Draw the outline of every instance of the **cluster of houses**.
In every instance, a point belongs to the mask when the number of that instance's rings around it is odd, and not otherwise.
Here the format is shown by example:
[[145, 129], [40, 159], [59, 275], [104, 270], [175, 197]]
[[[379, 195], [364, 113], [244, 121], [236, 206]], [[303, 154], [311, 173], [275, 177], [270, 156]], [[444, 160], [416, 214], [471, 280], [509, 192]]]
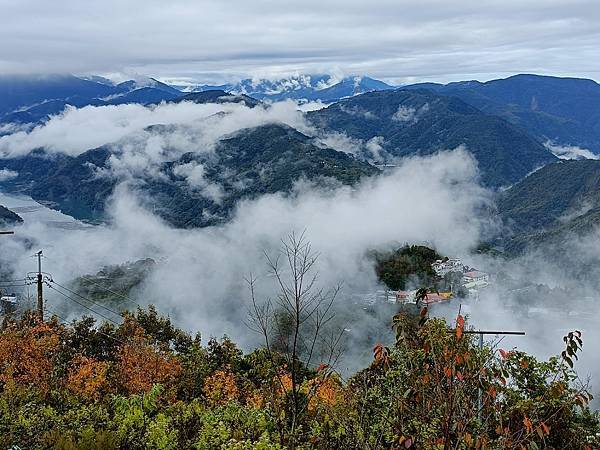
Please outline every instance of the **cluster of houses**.
[[[474, 298], [478, 298], [479, 291], [490, 285], [490, 280], [489, 274], [464, 265], [459, 258], [448, 258], [450, 259], [438, 260], [432, 264], [432, 268], [438, 277], [442, 278], [451, 273], [455, 273], [461, 275], [460, 282], [460, 287], [463, 292], [467, 292], [468, 296]], [[385, 294], [386, 300], [391, 303], [398, 303], [403, 304], [416, 303], [417, 290], [405, 291], [387, 291]], [[428, 293], [422, 302], [427, 305], [442, 303], [450, 301], [453, 297], [457, 287], [452, 287], [450, 291], [442, 292], [432, 292]]]
[[438, 277], [443, 277], [450, 273], [455, 273], [462, 274], [462, 279], [461, 283], [462, 287], [469, 291], [470, 294], [476, 294], [479, 290], [489, 286], [489, 274], [464, 265], [459, 258], [447, 258], [449, 259], [439, 260], [432, 264], [432, 268]]

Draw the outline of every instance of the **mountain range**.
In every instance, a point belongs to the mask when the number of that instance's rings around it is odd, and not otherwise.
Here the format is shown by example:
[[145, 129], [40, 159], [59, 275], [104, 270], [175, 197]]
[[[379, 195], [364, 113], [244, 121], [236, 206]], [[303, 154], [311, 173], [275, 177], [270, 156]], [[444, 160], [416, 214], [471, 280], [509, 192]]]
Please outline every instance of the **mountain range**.
[[[327, 179], [349, 184], [379, 171], [367, 161], [393, 164], [398, 158], [429, 154], [462, 146], [472, 153], [479, 165], [482, 183], [498, 191], [499, 214], [515, 231], [504, 246], [515, 253], [529, 245], [568, 231], [590, 229], [598, 220], [596, 193], [600, 161], [559, 161], [547, 144], [583, 147], [593, 158], [598, 140], [598, 98], [600, 86], [591, 80], [525, 75], [516, 76], [484, 83], [468, 81], [444, 85], [427, 83], [393, 89], [367, 77], [337, 81], [327, 77], [300, 77], [272, 82], [244, 80], [229, 92], [204, 86], [196, 92], [184, 92], [152, 79], [115, 84], [98, 77], [82, 78], [71, 76], [26, 77], [18, 81], [6, 77], [0, 78], [0, 114], [16, 123], [39, 123], [68, 106], [115, 105], [127, 102], [150, 104], [159, 102], [240, 103], [268, 108], [270, 100], [287, 98], [310, 99], [305, 94], [319, 91], [322, 99], [341, 97], [327, 107], [304, 114], [307, 122], [316, 132], [310, 136], [276, 123], [241, 131], [222, 140], [214, 154], [193, 148], [181, 158], [166, 162], [159, 168], [166, 178], [139, 180], [139, 187], [151, 198], [153, 209], [172, 224], [181, 227], [204, 226], [227, 220], [237, 201], [266, 193], [289, 192], [294, 182], [304, 177], [317, 182]], [[18, 176], [2, 181], [2, 188], [28, 193], [36, 199], [81, 219], [102, 220], [105, 202], [121, 179], [97, 177], [97, 172], [108, 168], [110, 156], [121, 152], [118, 141], [74, 156], [46, 153], [42, 147], [23, 157], [0, 160], [0, 167], [17, 172]], [[329, 145], [326, 136], [341, 136], [360, 144], [361, 150]], [[189, 170], [200, 166], [203, 186], [190, 186]], [[160, 133], [164, 126], [157, 124], [148, 128]], [[337, 91], [329, 98], [322, 94]]]
[[[148, 206], [172, 225], [180, 227], [196, 227], [210, 225], [226, 221], [238, 201], [270, 193], [289, 192], [297, 180], [304, 179], [327, 184], [334, 180], [338, 183], [354, 184], [362, 177], [378, 174], [378, 169], [345, 153], [315, 145], [313, 139], [285, 125], [273, 124], [243, 130], [221, 140], [213, 153], [192, 148], [177, 160], [165, 162], [160, 168], [163, 177], [147, 177], [134, 186], [152, 201]], [[0, 160], [0, 165], [19, 174], [17, 178], [4, 183], [5, 188], [29, 193], [35, 200], [78, 218], [95, 221], [104, 219], [104, 205], [117, 184], [125, 180], [118, 176], [98, 176], [103, 169], [109, 170], [111, 155], [120, 155], [119, 143], [90, 150], [75, 157], [59, 154], [49, 156], [39, 151], [24, 157]], [[160, 132], [163, 125], [155, 125], [152, 132]]]
[[204, 85], [191, 89], [181, 90], [152, 78], [126, 81], [116, 84], [102, 77], [79, 77], [72, 75], [47, 75], [45, 76], [0, 76], [0, 124], [35, 124], [45, 121], [52, 115], [59, 114], [69, 105], [79, 108], [89, 105], [96, 106], [117, 105], [131, 103], [146, 105], [172, 101], [193, 99], [192, 94], [210, 91], [221, 91], [251, 97], [258, 100], [278, 101], [288, 99], [307, 101], [319, 100], [330, 103], [337, 100], [373, 90], [388, 89], [392, 87], [380, 81], [367, 77], [349, 77], [339, 80], [326, 76], [300, 76], [275, 81], [246, 79], [238, 83], [218, 86]]
[[277, 80], [257, 79], [244, 79], [237, 83], [217, 86], [205, 85], [195, 87], [196, 91], [219, 90], [224, 90], [229, 92], [247, 95], [260, 100], [279, 101], [289, 99], [305, 101], [318, 101], [329, 103], [371, 91], [386, 90], [394, 89], [394, 87], [379, 80], [364, 76], [354, 76], [338, 79], [328, 75], [299, 75]]
[[425, 155], [462, 146], [471, 152], [478, 162], [484, 184], [493, 187], [507, 186], [518, 181], [533, 170], [557, 159], [543, 145], [520, 128], [497, 116], [485, 113], [457, 98], [440, 94], [426, 89], [410, 90], [401, 90], [372, 92], [343, 100], [326, 108], [308, 113], [309, 120], [317, 127], [336, 131], [364, 141], [377, 139], [382, 151], [393, 157], [403, 157], [413, 155]]
[[468, 81], [445, 84], [425, 83], [402, 87], [405, 89], [426, 89], [459, 98], [486, 113], [496, 115], [525, 130], [542, 142], [550, 142], [561, 145], [578, 146], [600, 154], [600, 85], [593, 80], [574, 78], [563, 78], [526, 74], [522, 74], [483, 83], [476, 81]]

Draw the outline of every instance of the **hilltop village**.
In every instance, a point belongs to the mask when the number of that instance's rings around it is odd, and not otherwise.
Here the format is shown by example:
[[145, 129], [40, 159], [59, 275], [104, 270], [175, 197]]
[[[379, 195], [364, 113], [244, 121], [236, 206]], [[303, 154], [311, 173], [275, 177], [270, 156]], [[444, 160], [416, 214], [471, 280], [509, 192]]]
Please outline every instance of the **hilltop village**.
[[[464, 264], [460, 258], [444, 258], [437, 260], [431, 264], [431, 268], [437, 279], [435, 284], [438, 288], [438, 291], [431, 290], [427, 295], [424, 303], [428, 305], [448, 302], [456, 297], [465, 298], [478, 299], [480, 291], [486, 288], [490, 285], [490, 275], [487, 273]], [[408, 290], [401, 289], [397, 290], [388, 290], [378, 291], [377, 298], [391, 303], [404, 304], [416, 304], [416, 299], [417, 289]]]

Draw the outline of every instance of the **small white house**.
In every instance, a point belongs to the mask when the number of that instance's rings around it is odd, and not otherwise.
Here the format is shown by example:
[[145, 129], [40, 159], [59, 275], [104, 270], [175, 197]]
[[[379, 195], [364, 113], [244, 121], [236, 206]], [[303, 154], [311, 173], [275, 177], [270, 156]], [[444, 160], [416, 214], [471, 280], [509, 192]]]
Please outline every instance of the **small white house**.
[[14, 295], [7, 295], [0, 297], [0, 303], [1, 311], [5, 314], [9, 314], [16, 310], [17, 304], [17, 296], [13, 294]]

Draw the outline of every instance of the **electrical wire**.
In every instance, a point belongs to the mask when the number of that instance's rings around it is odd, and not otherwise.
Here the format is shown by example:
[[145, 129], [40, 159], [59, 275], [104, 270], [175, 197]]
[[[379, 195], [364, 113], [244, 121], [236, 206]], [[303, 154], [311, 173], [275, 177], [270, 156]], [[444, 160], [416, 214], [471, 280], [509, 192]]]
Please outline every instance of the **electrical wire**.
[[56, 285], [70, 293], [79, 297], [82, 299], [87, 301], [116, 315], [120, 317], [121, 315], [120, 313], [106, 306], [96, 302], [64, 286], [53, 280], [50, 280], [50, 283], [52, 283]]
[[58, 289], [47, 283], [47, 286], [62, 295], [66, 298], [81, 306], [90, 311], [100, 316], [116, 325], [119, 325], [119, 323], [104, 315], [98, 312], [86, 305], [74, 299], [68, 295], [62, 292]]

